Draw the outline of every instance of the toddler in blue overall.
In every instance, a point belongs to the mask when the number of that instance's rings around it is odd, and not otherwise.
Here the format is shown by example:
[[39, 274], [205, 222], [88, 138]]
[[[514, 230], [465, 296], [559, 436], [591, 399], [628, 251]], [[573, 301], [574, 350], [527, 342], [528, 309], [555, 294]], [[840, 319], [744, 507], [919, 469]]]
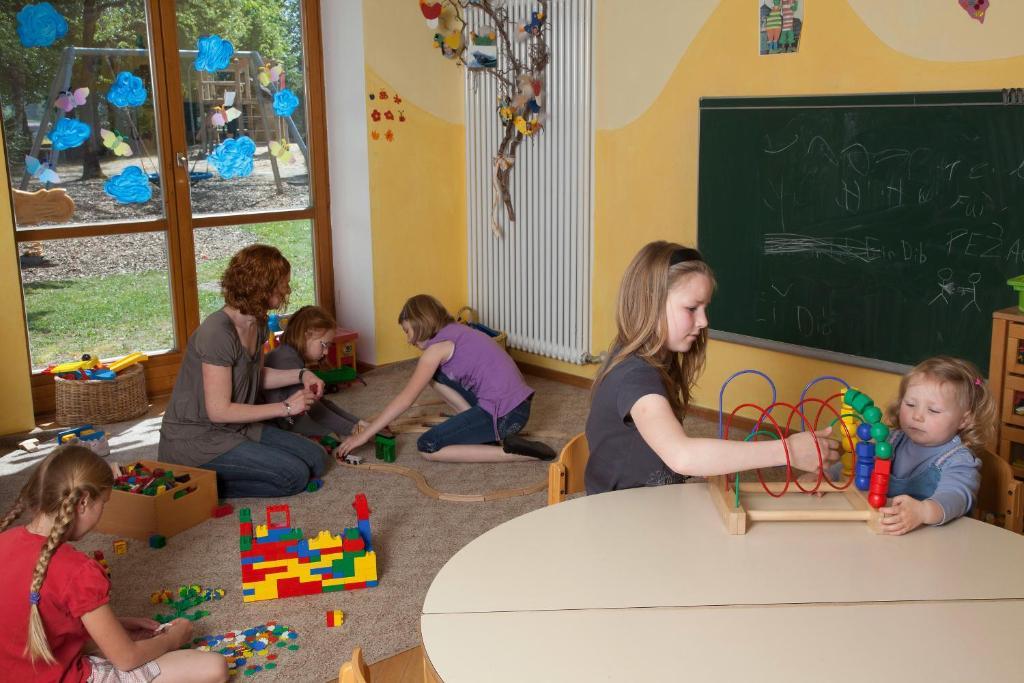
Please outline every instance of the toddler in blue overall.
[[889, 420], [895, 428], [890, 438], [893, 449], [893, 461], [888, 492], [890, 506], [881, 508], [883, 532], [890, 534], [904, 534], [924, 524], [941, 526], [965, 514], [973, 507], [980, 483], [980, 462], [972, 452], [989, 441], [995, 422], [995, 404], [978, 369], [968, 361], [942, 356], [929, 359], [916, 366], [901, 381], [898, 400], [888, 411]]

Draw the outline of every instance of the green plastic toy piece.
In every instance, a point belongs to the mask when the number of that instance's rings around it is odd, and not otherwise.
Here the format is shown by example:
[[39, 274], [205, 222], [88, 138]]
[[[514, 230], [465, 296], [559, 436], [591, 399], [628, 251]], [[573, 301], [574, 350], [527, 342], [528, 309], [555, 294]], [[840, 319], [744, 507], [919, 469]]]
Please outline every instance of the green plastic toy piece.
[[378, 434], [375, 438], [375, 452], [376, 458], [389, 463], [395, 462], [396, 458], [395, 450], [396, 442], [396, 437], [382, 434]]

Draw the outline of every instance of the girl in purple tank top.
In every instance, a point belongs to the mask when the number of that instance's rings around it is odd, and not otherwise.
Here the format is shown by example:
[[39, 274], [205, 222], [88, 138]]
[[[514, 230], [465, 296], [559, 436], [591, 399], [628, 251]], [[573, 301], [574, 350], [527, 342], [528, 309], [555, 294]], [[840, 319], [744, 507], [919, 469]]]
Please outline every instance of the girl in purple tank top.
[[336, 451], [336, 457], [342, 458], [354, 449], [364, 444], [410, 407], [428, 385], [432, 386], [457, 414], [426, 432], [417, 441], [418, 450], [429, 460], [451, 462], [504, 462], [554, 459], [556, 453], [545, 444], [526, 440], [518, 435], [528, 421], [533, 391], [524, 381], [513, 359], [486, 334], [468, 326], [457, 324], [445, 308], [431, 295], [417, 295], [406, 301], [398, 320], [411, 343], [424, 351], [412, 375], [404, 388], [366, 429], [347, 438]]

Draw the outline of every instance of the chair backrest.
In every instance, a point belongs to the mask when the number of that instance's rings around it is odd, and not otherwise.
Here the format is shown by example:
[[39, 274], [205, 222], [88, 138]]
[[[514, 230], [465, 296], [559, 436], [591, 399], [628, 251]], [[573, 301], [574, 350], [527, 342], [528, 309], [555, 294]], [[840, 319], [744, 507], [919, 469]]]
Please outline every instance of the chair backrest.
[[339, 673], [339, 683], [370, 683], [370, 674], [369, 669], [364, 660], [362, 655], [362, 651], [360, 647], [355, 647], [353, 651], [351, 660], [344, 662], [341, 667]]
[[585, 433], [580, 433], [572, 438], [563, 448], [557, 460], [549, 465], [548, 488], [548, 505], [552, 505], [563, 501], [567, 495], [579, 492], [584, 490], [584, 475], [589, 456], [589, 449]]
[[994, 523], [1017, 533], [1024, 533], [1024, 483], [1015, 479], [1013, 469], [1009, 462], [985, 448], [976, 450], [976, 456], [982, 461], [981, 482], [976, 503], [972, 514], [977, 519], [988, 521], [987, 516], [992, 515]]

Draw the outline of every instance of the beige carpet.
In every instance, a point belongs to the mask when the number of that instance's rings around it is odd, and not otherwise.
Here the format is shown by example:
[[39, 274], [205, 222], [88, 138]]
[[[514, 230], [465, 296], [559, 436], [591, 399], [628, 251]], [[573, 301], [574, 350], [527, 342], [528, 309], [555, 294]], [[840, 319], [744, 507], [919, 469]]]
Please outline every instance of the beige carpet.
[[[148, 602], [151, 592], [193, 583], [227, 590], [224, 600], [204, 605], [212, 614], [194, 623], [197, 636], [256, 626], [273, 619], [297, 630], [299, 651], [281, 653], [276, 671], [260, 671], [257, 680], [324, 681], [337, 674], [338, 667], [357, 644], [371, 663], [420, 644], [419, 613], [432, 578], [455, 552], [482, 533], [507, 520], [546, 504], [546, 493], [483, 503], [442, 502], [422, 495], [411, 480], [394, 474], [333, 466], [327, 473], [323, 490], [283, 500], [233, 500], [236, 509], [249, 505], [255, 520], [263, 521], [265, 504], [286, 502], [291, 506], [292, 522], [311, 537], [324, 528], [335, 532], [356, 523], [351, 503], [356, 492], [365, 492], [372, 509], [371, 521], [380, 577], [379, 587], [349, 592], [243, 604], [241, 594], [237, 516], [212, 519], [170, 539], [166, 548], [154, 551], [141, 542], [128, 540], [129, 552], [119, 557], [112, 552], [113, 536], [92, 534], [76, 544], [83, 551], [103, 550], [111, 567], [113, 587], [112, 606], [118, 614], [152, 616], [159, 611]], [[546, 477], [546, 463], [455, 465], [424, 461], [415, 451], [415, 434], [399, 436], [397, 464], [417, 468], [437, 490], [455, 493], [480, 493], [500, 489], [525, 487]], [[556, 450], [583, 428], [588, 408], [587, 390], [535, 377], [526, 378], [537, 391], [527, 431], [541, 434]], [[411, 361], [366, 374], [367, 387], [356, 384], [331, 397], [341, 405], [362, 417], [379, 411], [410, 376]], [[155, 457], [160, 417], [107, 426], [113, 450], [111, 458], [124, 462]], [[0, 459], [0, 509], [8, 509], [32, 466], [50, 447], [33, 454], [6, 451]], [[325, 610], [343, 609], [345, 625], [332, 629], [325, 627]], [[690, 434], [712, 434], [712, 426], [698, 419], [686, 425]], [[542, 567], [524, 567], [524, 571], [535, 571], [539, 581], [546, 580]], [[375, 463], [370, 446], [359, 453]], [[430, 391], [420, 401], [436, 400]]]
[[[110, 545], [116, 537], [92, 534], [76, 544], [83, 551], [103, 550], [112, 571], [113, 607], [118, 614], [152, 616], [159, 611], [149, 603], [149, 595], [156, 590], [194, 583], [227, 590], [224, 600], [203, 606], [212, 613], [195, 623], [196, 634], [212, 634], [259, 625], [272, 618], [297, 630], [299, 651], [281, 653], [278, 670], [258, 672], [255, 678], [288, 681], [328, 680], [356, 644], [363, 647], [367, 661], [374, 662], [419, 644], [419, 611], [432, 578], [458, 549], [490, 528], [545, 504], [545, 493], [485, 503], [440, 502], [423, 496], [409, 479], [398, 475], [333, 466], [327, 473], [323, 490], [280, 501], [233, 500], [236, 509], [248, 505], [261, 522], [266, 503], [287, 502], [291, 507], [293, 524], [311, 536], [323, 528], [337, 532], [356, 523], [351, 502], [357, 492], [365, 492], [372, 509], [371, 520], [380, 576], [380, 586], [358, 591], [242, 604], [236, 516], [210, 520], [170, 539], [167, 548], [155, 551], [131, 539], [127, 555], [115, 556]], [[403, 435], [398, 438], [397, 463], [420, 470], [433, 487], [445, 492], [472, 493], [525, 486], [546, 477], [546, 465], [540, 462], [478, 465], [451, 465], [424, 461], [415, 451], [415, 435]], [[527, 379], [537, 392], [528, 430], [558, 437], [544, 439], [558, 450], [570, 436], [582, 430], [587, 410], [587, 390], [532, 377]], [[405, 382], [413, 365], [404, 363], [366, 374], [367, 387], [355, 384], [331, 398], [360, 416], [378, 412]], [[155, 457], [159, 416], [106, 427], [111, 438], [112, 458], [124, 462]], [[0, 461], [0, 509], [8, 509], [32, 466], [49, 448], [33, 454], [7, 451]], [[343, 609], [346, 623], [339, 629], [325, 627], [325, 610]], [[359, 453], [375, 463], [371, 446]], [[436, 398], [425, 393], [423, 401]]]

